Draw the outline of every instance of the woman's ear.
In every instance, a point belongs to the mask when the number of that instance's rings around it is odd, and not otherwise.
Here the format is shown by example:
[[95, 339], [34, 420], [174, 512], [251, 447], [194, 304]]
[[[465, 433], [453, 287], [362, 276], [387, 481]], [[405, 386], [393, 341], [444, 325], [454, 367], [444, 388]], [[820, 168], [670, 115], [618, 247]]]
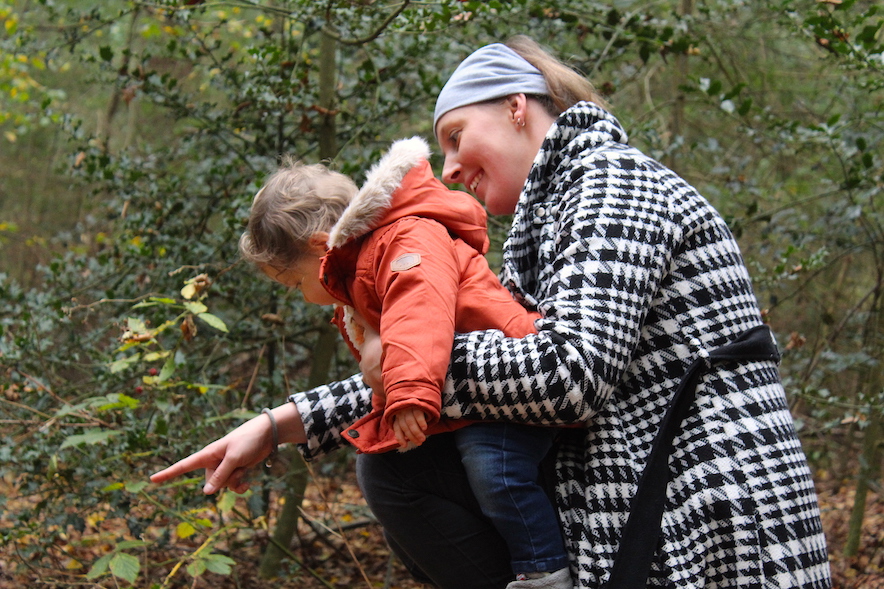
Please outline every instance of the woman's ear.
[[509, 95], [505, 100], [505, 105], [511, 120], [514, 122], [521, 121], [526, 121], [528, 99], [524, 93], [523, 93]]
[[329, 249], [327, 244], [329, 236], [329, 232], [319, 231], [313, 234], [312, 234], [309, 240], [309, 245], [312, 252], [319, 256], [323, 256]]

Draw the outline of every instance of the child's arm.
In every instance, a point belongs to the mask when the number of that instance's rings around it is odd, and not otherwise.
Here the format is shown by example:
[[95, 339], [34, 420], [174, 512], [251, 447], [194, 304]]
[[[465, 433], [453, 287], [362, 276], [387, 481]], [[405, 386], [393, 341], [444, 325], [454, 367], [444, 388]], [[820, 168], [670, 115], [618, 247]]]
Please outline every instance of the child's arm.
[[424, 412], [416, 408], [405, 407], [393, 413], [393, 420], [392, 427], [397, 441], [402, 449], [406, 448], [410, 442], [417, 446], [421, 445], [426, 439], [427, 420]]

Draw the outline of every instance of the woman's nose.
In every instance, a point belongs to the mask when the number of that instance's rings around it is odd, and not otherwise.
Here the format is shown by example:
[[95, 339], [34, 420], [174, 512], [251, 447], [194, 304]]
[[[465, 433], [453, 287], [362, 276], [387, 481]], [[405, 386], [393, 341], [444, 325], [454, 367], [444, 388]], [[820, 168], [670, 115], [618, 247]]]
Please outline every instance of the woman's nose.
[[450, 157], [446, 157], [443, 166], [442, 181], [447, 184], [455, 184], [460, 183], [461, 171], [460, 165], [458, 163], [455, 158]]

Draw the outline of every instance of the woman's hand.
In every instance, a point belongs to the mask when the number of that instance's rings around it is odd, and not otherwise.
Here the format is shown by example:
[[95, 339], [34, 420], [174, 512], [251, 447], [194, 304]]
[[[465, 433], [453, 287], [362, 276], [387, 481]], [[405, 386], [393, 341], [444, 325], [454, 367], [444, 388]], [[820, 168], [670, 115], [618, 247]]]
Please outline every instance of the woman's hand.
[[364, 340], [360, 353], [361, 359], [359, 364], [365, 384], [371, 388], [376, 399], [383, 399], [385, 394], [384, 390], [382, 372], [382, 358], [383, 352], [380, 335], [375, 330], [368, 326], [360, 315], [354, 314], [354, 320], [364, 328]]
[[[236, 493], [244, 493], [250, 486], [244, 479], [250, 469], [267, 458], [273, 450], [272, 431], [270, 418], [262, 414], [246, 422], [222, 438], [150, 477], [153, 483], [162, 483], [189, 472], [201, 468], [205, 469], [206, 484], [203, 489], [204, 494], [212, 494], [225, 487]], [[272, 410], [277, 423], [281, 442], [303, 443], [306, 438], [300, 416], [294, 403], [287, 403]]]

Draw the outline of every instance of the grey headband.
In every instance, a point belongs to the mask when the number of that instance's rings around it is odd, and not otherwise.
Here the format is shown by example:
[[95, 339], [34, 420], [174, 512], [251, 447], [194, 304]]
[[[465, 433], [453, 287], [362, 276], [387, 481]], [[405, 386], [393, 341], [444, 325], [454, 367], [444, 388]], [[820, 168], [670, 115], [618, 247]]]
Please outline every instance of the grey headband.
[[479, 48], [458, 66], [441, 91], [437, 99], [434, 114], [434, 130], [440, 117], [453, 109], [485, 101], [520, 93], [539, 95], [549, 95], [545, 79], [540, 71], [506, 45], [496, 43]]

